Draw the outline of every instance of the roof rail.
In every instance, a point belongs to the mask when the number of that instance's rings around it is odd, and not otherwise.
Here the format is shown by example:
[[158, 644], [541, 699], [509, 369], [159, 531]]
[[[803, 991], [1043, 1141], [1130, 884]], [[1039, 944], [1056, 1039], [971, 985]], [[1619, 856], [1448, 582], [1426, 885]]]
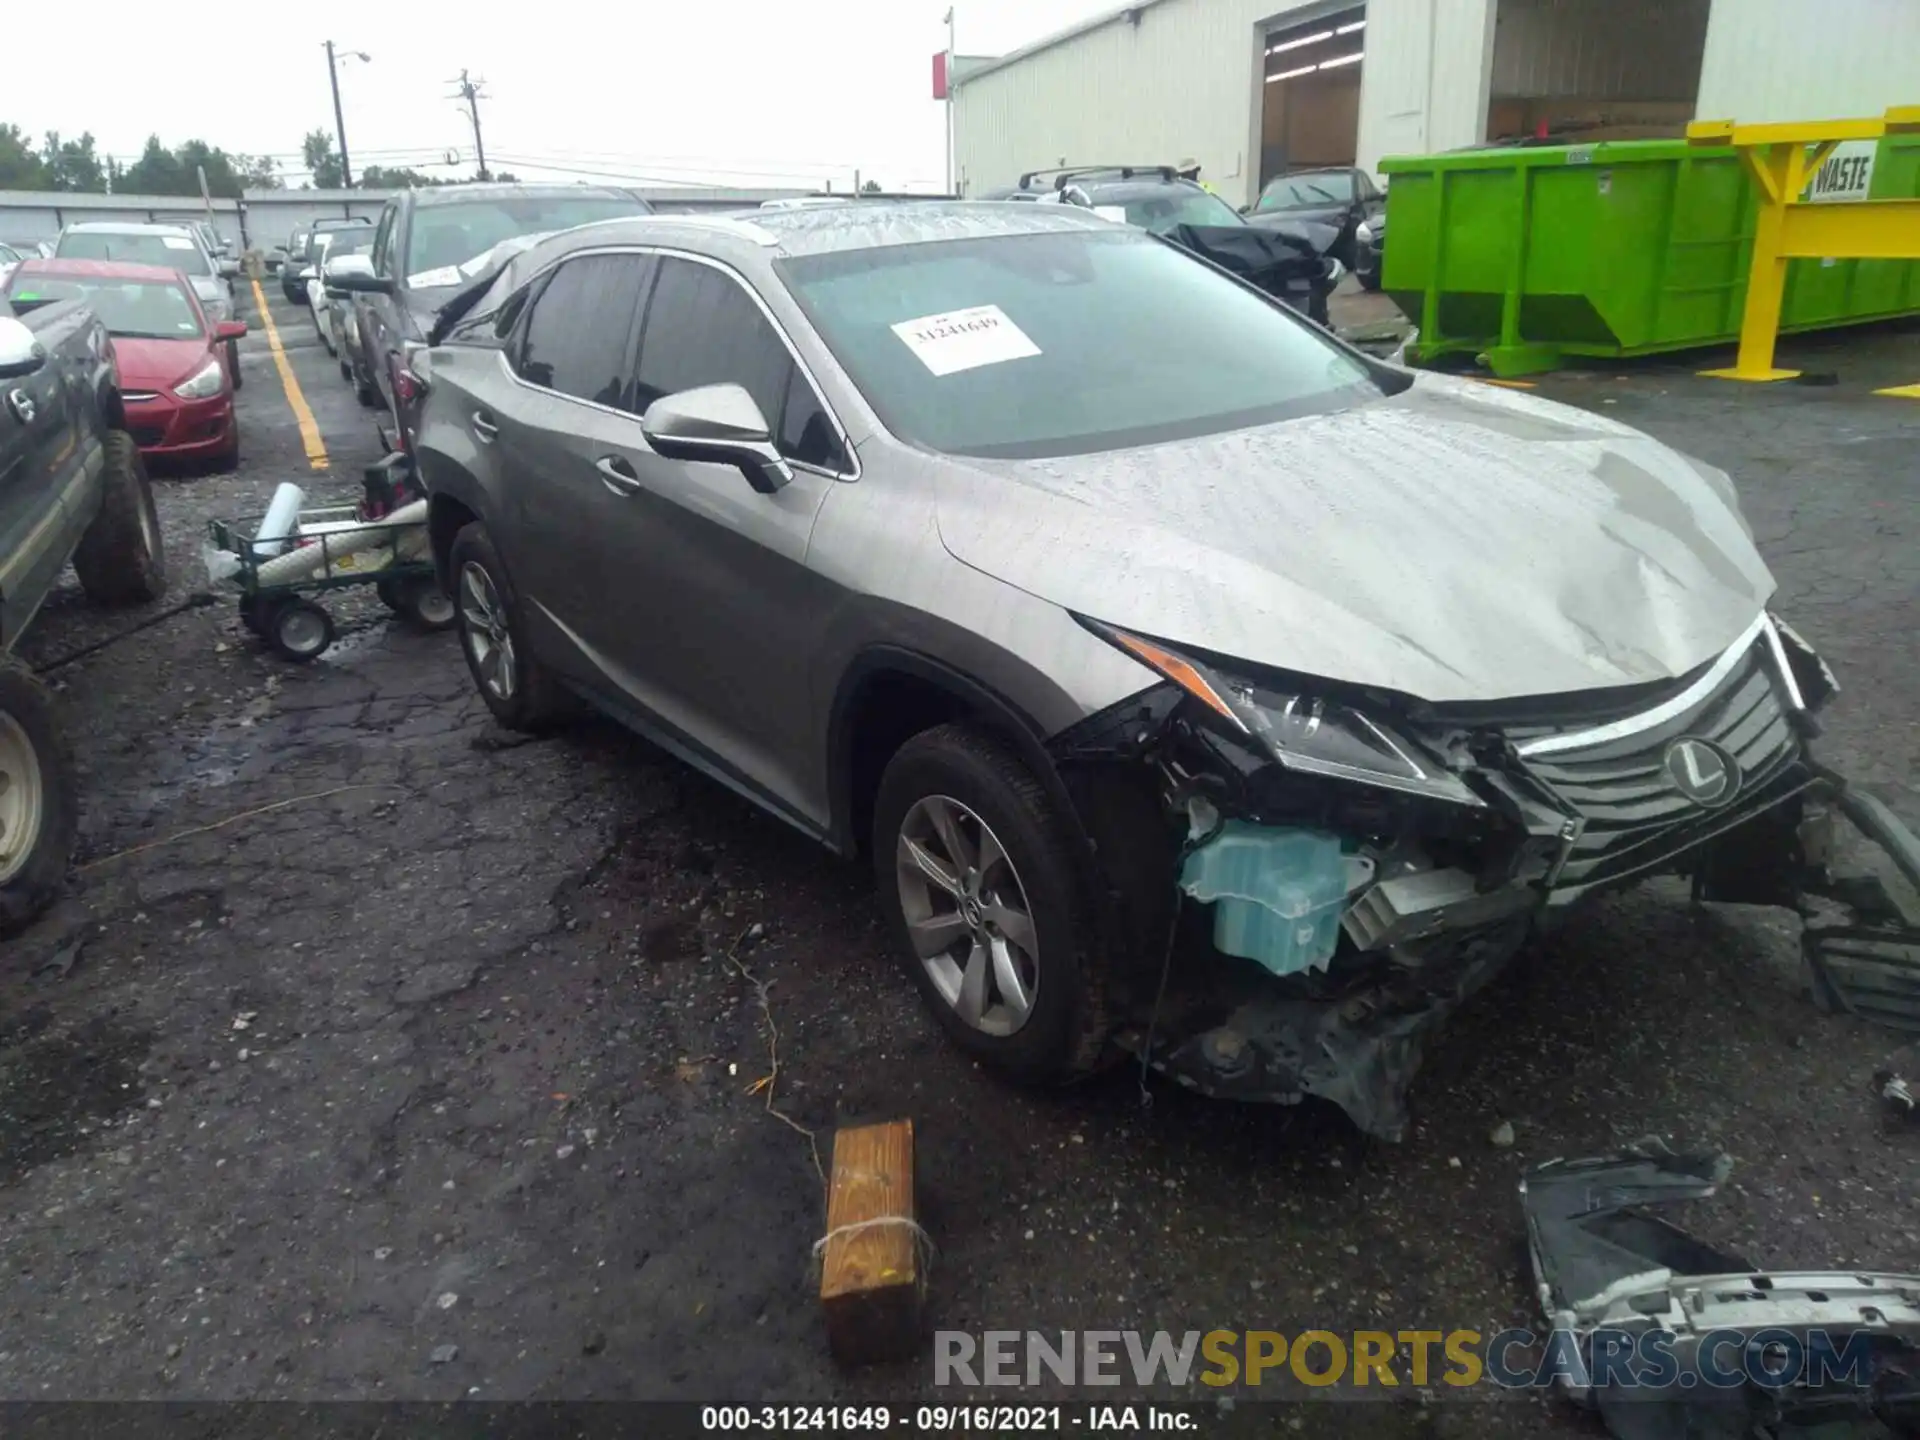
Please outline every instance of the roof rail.
[[1043, 176], [1055, 177], [1048, 183], [1056, 190], [1064, 189], [1072, 180], [1098, 174], [1116, 174], [1122, 179], [1130, 179], [1151, 174], [1169, 182], [1179, 177], [1174, 166], [1163, 164], [1096, 164], [1047, 168], [1026, 172], [1020, 176], [1018, 188], [1022, 190], [1034, 189], [1034, 180]]

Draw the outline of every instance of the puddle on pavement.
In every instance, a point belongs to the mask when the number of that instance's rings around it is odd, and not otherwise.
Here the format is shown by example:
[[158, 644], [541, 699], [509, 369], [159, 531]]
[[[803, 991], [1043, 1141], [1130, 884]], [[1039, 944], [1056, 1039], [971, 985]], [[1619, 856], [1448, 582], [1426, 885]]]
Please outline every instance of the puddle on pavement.
[[80, 1151], [92, 1143], [103, 1123], [144, 1101], [137, 1068], [148, 1052], [152, 1038], [97, 1017], [70, 1031], [52, 1031], [46, 1010], [40, 1007], [0, 1024], [0, 1185], [9, 1185], [49, 1161]]

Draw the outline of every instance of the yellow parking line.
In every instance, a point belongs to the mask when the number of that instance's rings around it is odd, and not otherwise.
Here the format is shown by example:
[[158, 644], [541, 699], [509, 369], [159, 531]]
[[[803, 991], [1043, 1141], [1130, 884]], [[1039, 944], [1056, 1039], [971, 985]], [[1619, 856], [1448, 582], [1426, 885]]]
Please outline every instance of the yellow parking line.
[[317, 425], [287, 357], [271, 315], [265, 294], [259, 280], [256, 276], [251, 282], [259, 316], [288, 401], [296, 419], [311, 469], [324, 470], [329, 469], [329, 459]]

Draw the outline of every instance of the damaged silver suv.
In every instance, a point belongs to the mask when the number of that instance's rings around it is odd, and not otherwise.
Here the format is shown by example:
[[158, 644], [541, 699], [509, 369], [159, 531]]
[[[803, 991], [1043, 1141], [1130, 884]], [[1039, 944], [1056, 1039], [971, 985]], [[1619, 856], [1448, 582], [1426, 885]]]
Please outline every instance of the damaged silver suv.
[[[432, 543], [481, 696], [503, 723], [537, 728], [582, 697], [828, 846], [870, 858], [903, 961], [953, 1039], [984, 1061], [1026, 1078], [1070, 1075], [1123, 1048], [1207, 1093], [1282, 1101], [1327, 1096], [1374, 1134], [1398, 1136], [1425, 1036], [1551, 915], [1595, 890], [1678, 869], [1706, 896], [1790, 904], [1821, 873], [1815, 823], [1845, 791], [1805, 748], [1833, 681], [1812, 651], [1764, 609], [1773, 587], [1724, 475], [1617, 423], [1520, 394], [1374, 363], [1239, 281], [1138, 230], [1066, 206], [852, 203], [733, 217], [659, 217], [590, 224], [547, 239], [474, 284], [418, 365], [428, 389], [414, 451], [431, 499]], [[1916, 846], [1881, 809], [1857, 803], [1914, 874]]]

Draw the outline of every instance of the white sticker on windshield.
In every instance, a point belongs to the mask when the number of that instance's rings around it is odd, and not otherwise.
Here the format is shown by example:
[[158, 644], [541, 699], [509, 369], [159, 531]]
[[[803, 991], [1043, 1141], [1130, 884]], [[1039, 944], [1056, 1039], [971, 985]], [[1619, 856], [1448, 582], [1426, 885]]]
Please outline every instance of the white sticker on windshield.
[[172, 236], [162, 236], [164, 246], [169, 249], [189, 251], [195, 248], [193, 242], [186, 237]]
[[409, 288], [435, 288], [461, 284], [463, 277], [459, 268], [452, 266], [444, 266], [407, 276], [407, 284]]
[[995, 305], [985, 305], [896, 323], [891, 328], [935, 377], [984, 366], [1039, 355], [1042, 351]]
[[1123, 206], [1107, 206], [1097, 205], [1093, 207], [1094, 214], [1099, 217], [1114, 222], [1126, 223], [1126, 213]]

